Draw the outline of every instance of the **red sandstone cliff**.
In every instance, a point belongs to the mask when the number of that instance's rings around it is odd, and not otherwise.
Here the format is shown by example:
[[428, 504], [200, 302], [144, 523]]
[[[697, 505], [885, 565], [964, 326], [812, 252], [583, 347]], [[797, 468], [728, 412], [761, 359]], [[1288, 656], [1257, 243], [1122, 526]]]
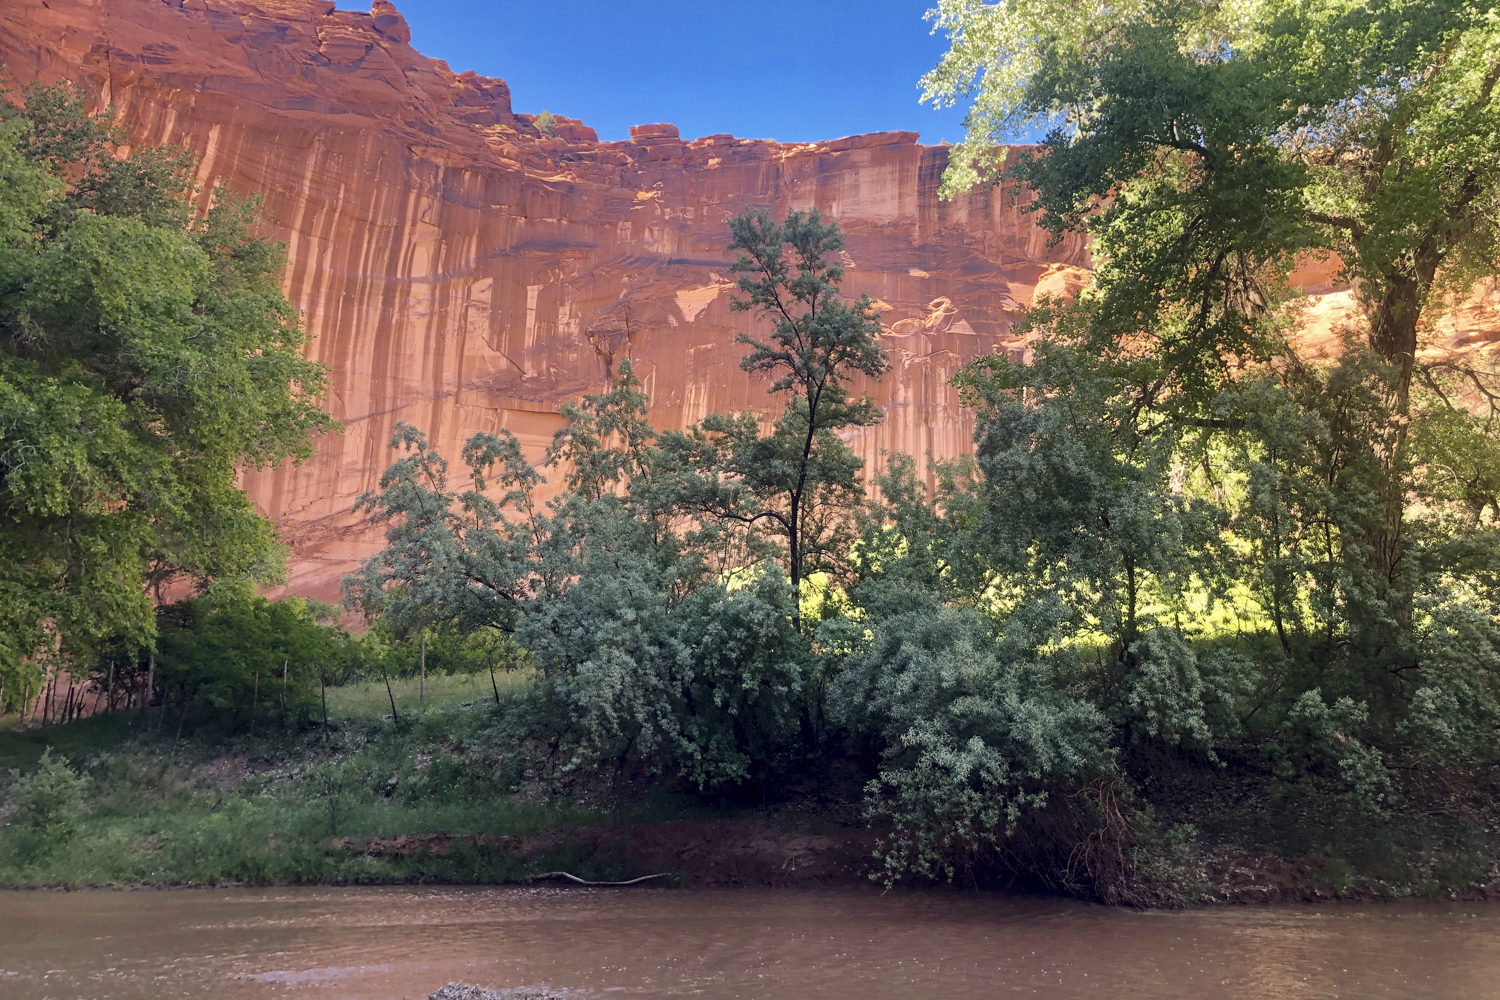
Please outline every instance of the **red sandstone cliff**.
[[286, 290], [315, 336], [310, 352], [333, 368], [332, 410], [348, 429], [324, 441], [311, 462], [246, 478], [254, 497], [279, 523], [292, 548], [290, 589], [329, 598], [341, 576], [380, 542], [348, 515], [353, 498], [373, 485], [390, 457], [385, 444], [397, 419], [420, 425], [450, 457], [475, 429], [511, 428], [537, 457], [557, 427], [560, 401], [602, 387], [615, 361], [629, 352], [653, 397], [657, 426], [683, 426], [711, 411], [770, 406], [766, 392], [740, 372], [733, 333], [749, 321], [727, 309], [726, 219], [750, 204], [784, 210], [817, 206], [849, 232], [846, 290], [881, 299], [894, 372], [875, 389], [887, 419], [853, 441], [870, 463], [884, 448], [952, 456], [968, 446], [970, 426], [946, 380], [963, 360], [1006, 344], [1013, 319], [1040, 287], [1061, 291], [1084, 278], [1088, 252], [1077, 240], [1050, 249], [1027, 215], [988, 192], [945, 204], [935, 196], [947, 149], [919, 145], [913, 133], [886, 133], [797, 146], [718, 135], [683, 141], [671, 125], [641, 125], [627, 142], [599, 143], [593, 130], [564, 117], [556, 139], [539, 135], [528, 115], [514, 115], [505, 82], [453, 71], [413, 49], [405, 19], [383, 0], [368, 13], [337, 11], [330, 0], [7, 0], [0, 8], [0, 58], [11, 84], [68, 79], [86, 83], [117, 106], [142, 143], [183, 143], [202, 155], [198, 183], [262, 195], [269, 220], [290, 248]]
[[[514, 114], [505, 82], [453, 71], [413, 49], [405, 19], [385, 0], [366, 13], [338, 11], [330, 0], [5, 0], [0, 7], [0, 63], [6, 84], [67, 79], [88, 84], [135, 126], [140, 143], [185, 143], [201, 155], [198, 183], [262, 195], [269, 221], [290, 247], [286, 289], [315, 336], [310, 352], [333, 368], [332, 410], [347, 426], [303, 466], [247, 476], [248, 487], [292, 545], [290, 590], [331, 599], [340, 577], [380, 543], [349, 514], [354, 497], [373, 486], [390, 457], [385, 444], [397, 419], [421, 426], [450, 458], [473, 430], [510, 428], [538, 458], [560, 421], [555, 412], [562, 400], [602, 387], [617, 359], [629, 353], [652, 395], [657, 426], [681, 427], [714, 410], [770, 409], [770, 397], [739, 370], [733, 335], [750, 321], [729, 311], [725, 220], [745, 207], [820, 208], [848, 232], [846, 291], [880, 300], [894, 371], [874, 389], [887, 419], [852, 439], [871, 467], [883, 449], [951, 456], [969, 447], [971, 424], [946, 380], [965, 359], [1011, 345], [1010, 324], [1039, 291], [1074, 291], [1087, 277], [1088, 253], [1077, 239], [1055, 246], [1007, 198], [985, 191], [945, 204], [935, 193], [948, 150], [919, 145], [915, 133], [882, 133], [798, 146], [718, 135], [683, 141], [671, 125], [639, 125], [628, 142], [603, 143], [582, 123], [560, 117], [557, 139], [540, 135], [529, 116]], [[1320, 287], [1326, 302], [1313, 310], [1313, 327], [1337, 321], [1346, 293]], [[1480, 336], [1494, 321], [1482, 315], [1454, 331], [1454, 340]]]

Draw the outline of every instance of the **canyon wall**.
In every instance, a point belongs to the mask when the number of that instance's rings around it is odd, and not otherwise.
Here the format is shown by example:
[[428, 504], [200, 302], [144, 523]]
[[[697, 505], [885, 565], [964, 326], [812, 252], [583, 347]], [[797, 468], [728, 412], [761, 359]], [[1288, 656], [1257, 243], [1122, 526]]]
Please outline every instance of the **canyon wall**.
[[948, 150], [919, 144], [916, 133], [894, 132], [797, 145], [716, 135], [684, 141], [670, 125], [640, 125], [629, 141], [602, 143], [586, 125], [563, 116], [553, 138], [513, 111], [505, 82], [454, 71], [414, 50], [404, 17], [382, 0], [368, 13], [337, 10], [329, 0], [6, 0], [0, 12], [0, 59], [8, 86], [73, 79], [114, 104], [141, 144], [179, 143], [196, 150], [205, 199], [216, 185], [262, 197], [267, 223], [289, 247], [285, 289], [314, 336], [309, 353], [332, 368], [331, 408], [346, 430], [322, 441], [310, 462], [247, 475], [247, 486], [291, 546], [289, 591], [334, 598], [340, 578], [381, 542], [349, 513], [391, 459], [387, 441], [396, 420], [416, 424], [453, 460], [472, 431], [509, 428], [539, 460], [565, 400], [603, 387], [620, 358], [630, 356], [653, 398], [653, 422], [679, 428], [712, 411], [778, 409], [777, 402], [739, 370], [735, 332], [753, 329], [751, 318], [728, 309], [727, 219], [748, 206], [821, 209], [848, 232], [846, 291], [879, 299], [894, 370], [872, 390], [886, 420], [850, 438], [872, 469], [885, 449], [951, 457], [969, 447], [971, 423], [946, 381], [964, 360], [1008, 347], [1012, 322], [1039, 291], [1067, 292], [1087, 279], [1088, 253], [1077, 239], [1053, 247], [1011, 198], [987, 191], [946, 203], [936, 197]]
[[[982, 353], [1020, 349], [1010, 326], [1037, 294], [1074, 292], [1088, 279], [1088, 249], [1076, 238], [1052, 247], [1012, 196], [986, 190], [945, 203], [936, 196], [948, 149], [921, 145], [915, 133], [892, 132], [800, 145], [713, 135], [684, 141], [670, 124], [638, 125], [629, 141], [604, 143], [583, 123], [559, 115], [553, 137], [513, 110], [505, 81], [452, 70], [413, 49], [406, 20], [385, 0], [366, 12], [339, 11], [331, 0], [5, 0], [0, 6], [0, 83], [13, 89], [32, 81], [82, 83], [115, 108], [142, 144], [185, 144], [200, 156], [197, 181], [206, 200], [218, 186], [261, 197], [268, 225], [289, 247], [285, 287], [314, 337], [309, 351], [332, 371], [331, 410], [346, 426], [303, 465], [247, 474], [246, 485], [291, 545], [289, 591], [332, 599], [340, 578], [382, 542], [350, 514], [355, 497], [374, 486], [391, 457], [386, 443], [398, 419], [416, 424], [453, 460], [473, 431], [510, 428], [538, 461], [557, 427], [561, 402], [604, 386], [619, 359], [630, 355], [651, 394], [657, 427], [682, 427], [713, 411], [753, 409], [769, 417], [780, 406], [740, 370], [735, 333], [755, 329], [749, 316], [728, 310], [727, 219], [747, 207], [818, 208], [848, 233], [845, 291], [878, 299], [894, 371], [869, 389], [884, 409], [885, 421], [849, 437], [873, 471], [885, 449], [950, 457], [969, 448], [972, 424], [947, 380], [963, 362]], [[1337, 261], [1310, 262], [1297, 281], [1310, 293], [1302, 334], [1309, 350], [1336, 349], [1338, 327], [1359, 322], [1351, 294], [1337, 283]], [[1492, 286], [1486, 285], [1433, 330], [1445, 350], [1489, 350], [1499, 329]]]
[[[268, 226], [289, 246], [285, 288], [313, 336], [309, 353], [332, 369], [330, 408], [346, 429], [321, 441], [311, 461], [246, 475], [246, 486], [291, 547], [288, 591], [333, 599], [340, 579], [382, 541], [350, 514], [355, 497], [374, 486], [391, 456], [386, 443], [398, 419], [420, 426], [451, 460], [474, 430], [511, 429], [537, 461], [557, 428], [561, 402], [603, 387], [621, 358], [630, 356], [652, 396], [655, 425], [680, 428], [713, 411], [754, 409], [768, 418], [780, 405], [738, 368], [737, 331], [756, 331], [751, 317], [730, 311], [726, 220], [747, 207], [819, 209], [846, 229], [845, 291], [877, 299], [894, 371], [869, 390], [884, 408], [884, 422], [849, 436], [872, 472], [886, 450], [951, 457], [969, 448], [973, 424], [947, 379], [974, 355], [1021, 348], [1010, 327], [1037, 294], [1074, 292], [1088, 280], [1089, 251], [1077, 238], [1051, 247], [1015, 195], [985, 190], [945, 203], [936, 196], [948, 149], [920, 144], [915, 133], [891, 132], [800, 145], [714, 135], [685, 140], [666, 123], [636, 126], [629, 141], [602, 143], [586, 124], [560, 115], [553, 136], [513, 110], [505, 81], [452, 70], [415, 50], [405, 18], [386, 0], [366, 12], [339, 11], [331, 0], [5, 0], [0, 7], [0, 86], [72, 80], [114, 105], [141, 144], [178, 143], [196, 151], [203, 199], [219, 187], [261, 197]], [[1310, 351], [1336, 350], [1338, 329], [1360, 321], [1335, 261], [1309, 262], [1297, 280], [1309, 294], [1302, 341]], [[1490, 351], [1500, 329], [1492, 285], [1437, 321], [1440, 350]]]

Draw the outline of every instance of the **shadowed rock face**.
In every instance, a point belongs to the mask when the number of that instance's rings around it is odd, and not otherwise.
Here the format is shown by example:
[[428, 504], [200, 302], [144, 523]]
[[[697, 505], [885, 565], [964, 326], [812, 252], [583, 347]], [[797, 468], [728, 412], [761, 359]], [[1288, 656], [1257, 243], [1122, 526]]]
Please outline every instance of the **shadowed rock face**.
[[1010, 325], [1039, 292], [1073, 292], [1088, 278], [1088, 249], [1074, 238], [1052, 247], [1010, 194], [984, 191], [947, 203], [936, 196], [948, 149], [919, 145], [915, 133], [881, 133], [800, 146], [715, 135], [684, 141], [671, 124], [638, 125], [627, 142], [599, 143], [592, 128], [558, 115], [555, 139], [512, 110], [505, 82], [451, 70], [413, 49], [405, 19], [384, 0], [367, 13], [339, 11], [327, 0], [5, 0], [0, 6], [0, 56], [8, 83], [82, 81], [115, 104], [142, 144], [182, 143], [202, 156], [197, 180], [206, 193], [219, 184], [263, 199], [267, 219], [290, 249], [285, 288], [315, 337], [309, 352], [333, 369], [331, 410], [347, 426], [304, 465], [248, 474], [245, 483], [292, 547], [289, 590], [331, 599], [341, 576], [381, 543], [349, 514], [355, 496], [373, 487], [391, 457], [386, 446], [393, 423], [402, 419], [423, 428], [453, 461], [469, 433], [509, 427], [539, 460], [564, 400], [602, 387], [621, 358], [630, 355], [652, 396], [657, 427], [683, 427], [711, 411], [780, 409], [739, 367], [734, 334], [754, 324], [728, 306], [727, 219], [747, 206], [820, 209], [848, 232], [846, 291], [879, 299], [894, 371], [871, 390], [885, 410], [885, 421], [850, 438], [871, 469], [884, 449], [951, 457], [969, 448], [972, 425], [946, 380], [961, 363], [979, 354], [1015, 347]]

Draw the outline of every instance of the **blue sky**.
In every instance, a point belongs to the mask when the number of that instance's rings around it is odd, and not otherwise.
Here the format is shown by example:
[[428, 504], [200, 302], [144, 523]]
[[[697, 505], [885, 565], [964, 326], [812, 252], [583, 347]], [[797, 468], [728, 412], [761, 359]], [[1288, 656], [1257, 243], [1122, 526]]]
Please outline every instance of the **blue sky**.
[[963, 108], [936, 111], [918, 104], [917, 78], [936, 63], [945, 46], [923, 19], [927, 0], [760, 0], [750, 3], [687, 3], [674, 0], [550, 0], [544, 3], [497, 3], [492, 0], [394, 0], [411, 25], [414, 46], [427, 55], [447, 60], [455, 71], [471, 69], [509, 81], [516, 111], [536, 113], [544, 109], [584, 120], [606, 140], [626, 139], [628, 125], [664, 121], [678, 125], [685, 139], [724, 131], [742, 137], [805, 141], [903, 128], [922, 133], [924, 143], [961, 139]]

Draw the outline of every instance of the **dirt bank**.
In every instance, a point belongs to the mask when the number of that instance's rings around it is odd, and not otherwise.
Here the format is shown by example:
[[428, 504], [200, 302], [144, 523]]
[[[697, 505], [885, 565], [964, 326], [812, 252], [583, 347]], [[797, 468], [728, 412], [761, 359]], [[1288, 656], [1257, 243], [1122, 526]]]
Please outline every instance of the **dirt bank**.
[[695, 886], [767, 886], [784, 887], [867, 883], [878, 863], [873, 856], [877, 836], [869, 829], [841, 827], [809, 828], [756, 819], [666, 821], [652, 824], [626, 824], [560, 828], [532, 838], [479, 835], [454, 837], [441, 833], [392, 837], [338, 838], [331, 845], [337, 851], [376, 857], [403, 857], [425, 852], [444, 855], [459, 847], [473, 850], [514, 852], [524, 857], [551, 858], [567, 853], [597, 863], [603, 862], [626, 878], [661, 872], [670, 874], [680, 884]]
[[[768, 819], [722, 819], [560, 828], [531, 838], [435, 835], [339, 839], [331, 844], [336, 851], [376, 858], [401, 858], [425, 852], [443, 856], [456, 848], [505, 852], [536, 860], [538, 872], [561, 852], [614, 872], [624, 879], [665, 872], [677, 885], [798, 887], [868, 884], [881, 867], [874, 855], [878, 836], [868, 828], [823, 827], [812, 833], [805, 826]], [[1399, 898], [1405, 893], [1366, 883], [1340, 884], [1332, 878], [1325, 860], [1307, 857], [1282, 858], [1268, 853], [1224, 853], [1196, 858], [1203, 885], [1196, 901], [1206, 904], [1257, 905]], [[1462, 894], [1442, 897], [1472, 901], [1500, 901], [1500, 879]]]

